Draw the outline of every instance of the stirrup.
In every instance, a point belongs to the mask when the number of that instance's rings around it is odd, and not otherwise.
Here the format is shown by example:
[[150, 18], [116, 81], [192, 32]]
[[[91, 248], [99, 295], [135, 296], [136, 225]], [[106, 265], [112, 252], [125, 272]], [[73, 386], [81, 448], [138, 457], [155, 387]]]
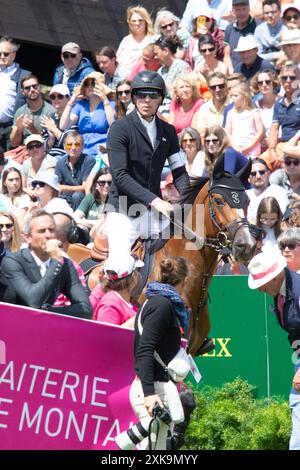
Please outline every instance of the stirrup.
[[203, 355], [215, 349], [215, 345], [212, 338], [205, 338], [205, 339], [202, 344], [198, 349], [194, 355], [195, 357], [198, 356]]

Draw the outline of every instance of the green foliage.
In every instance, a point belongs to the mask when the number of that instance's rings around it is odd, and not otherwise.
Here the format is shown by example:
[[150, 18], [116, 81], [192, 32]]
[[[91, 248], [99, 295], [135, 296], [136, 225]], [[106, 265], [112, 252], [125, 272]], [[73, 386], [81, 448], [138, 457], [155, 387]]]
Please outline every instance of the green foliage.
[[238, 377], [235, 381], [225, 384], [219, 389], [211, 387], [205, 387], [200, 390], [194, 389], [197, 405], [192, 415], [191, 421], [186, 434], [185, 448], [189, 450], [287, 450], [291, 429], [291, 418], [288, 403], [283, 399], [274, 397], [270, 400], [262, 399], [256, 399], [256, 388]]

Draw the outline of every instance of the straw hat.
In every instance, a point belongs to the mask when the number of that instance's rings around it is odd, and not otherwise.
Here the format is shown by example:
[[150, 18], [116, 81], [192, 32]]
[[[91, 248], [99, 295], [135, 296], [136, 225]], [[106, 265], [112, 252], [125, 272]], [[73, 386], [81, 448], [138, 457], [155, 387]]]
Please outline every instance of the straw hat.
[[287, 265], [286, 258], [277, 250], [270, 250], [257, 254], [250, 262], [248, 266], [249, 273], [248, 281], [248, 285], [250, 289], [255, 289], [260, 287], [266, 284], [277, 276]]

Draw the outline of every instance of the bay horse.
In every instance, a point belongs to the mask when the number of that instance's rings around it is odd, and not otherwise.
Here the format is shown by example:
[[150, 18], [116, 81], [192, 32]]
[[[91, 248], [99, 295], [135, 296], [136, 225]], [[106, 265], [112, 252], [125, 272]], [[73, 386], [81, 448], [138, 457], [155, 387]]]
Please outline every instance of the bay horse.
[[[185, 285], [183, 297], [191, 311], [188, 350], [194, 356], [207, 336], [210, 328], [210, 323], [207, 303], [208, 297], [208, 289], [218, 261], [218, 255], [223, 248], [230, 248], [236, 261], [247, 262], [253, 257], [257, 242], [250, 232], [248, 221], [239, 215], [238, 209], [245, 209], [248, 201], [242, 182], [247, 180], [251, 169], [251, 162], [240, 170], [235, 176], [224, 171], [224, 159], [222, 155], [215, 164], [212, 177], [203, 181], [203, 178], [198, 178], [191, 182], [191, 187], [181, 199], [181, 203], [193, 203], [190, 213], [191, 227], [188, 231], [188, 237], [183, 236], [170, 238], [166, 243], [154, 256], [153, 267], [147, 282], [157, 280], [159, 271], [159, 264], [162, 258], [170, 256], [182, 256], [188, 260], [189, 272]], [[201, 244], [201, 234], [196, 233], [197, 212], [199, 213], [200, 204], [204, 210], [204, 238]], [[191, 233], [195, 235], [194, 241], [191, 241]]]

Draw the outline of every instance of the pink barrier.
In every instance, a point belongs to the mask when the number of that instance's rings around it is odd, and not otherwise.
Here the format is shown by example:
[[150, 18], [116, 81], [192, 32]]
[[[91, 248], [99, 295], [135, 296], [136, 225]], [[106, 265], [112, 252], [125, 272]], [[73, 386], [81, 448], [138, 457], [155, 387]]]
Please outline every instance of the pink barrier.
[[133, 353], [133, 332], [122, 328], [31, 309], [0, 303], [0, 449], [89, 449], [106, 450], [117, 449], [113, 438], [136, 421], [128, 399], [129, 389], [134, 376]]

